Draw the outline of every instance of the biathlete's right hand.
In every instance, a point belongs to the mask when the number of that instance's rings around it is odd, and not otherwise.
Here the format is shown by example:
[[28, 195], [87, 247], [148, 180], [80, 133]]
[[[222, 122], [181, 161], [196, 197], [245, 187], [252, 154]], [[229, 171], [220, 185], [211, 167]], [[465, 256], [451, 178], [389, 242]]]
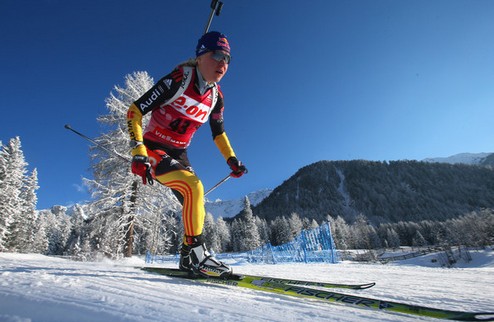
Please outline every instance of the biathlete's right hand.
[[151, 186], [154, 183], [152, 174], [151, 173], [151, 165], [147, 156], [137, 155], [135, 155], [132, 159], [131, 171], [135, 174], [141, 176], [143, 184], [146, 185], [147, 181]]

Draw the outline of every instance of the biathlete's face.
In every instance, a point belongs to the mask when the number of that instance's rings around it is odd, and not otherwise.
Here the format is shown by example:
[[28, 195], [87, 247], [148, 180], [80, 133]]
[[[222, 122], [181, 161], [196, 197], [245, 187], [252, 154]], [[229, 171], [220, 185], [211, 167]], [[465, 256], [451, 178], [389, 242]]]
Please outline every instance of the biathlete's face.
[[219, 82], [226, 73], [228, 69], [228, 67], [230, 60], [230, 56], [227, 52], [221, 51], [212, 51], [198, 57], [197, 61], [199, 69], [206, 82]]

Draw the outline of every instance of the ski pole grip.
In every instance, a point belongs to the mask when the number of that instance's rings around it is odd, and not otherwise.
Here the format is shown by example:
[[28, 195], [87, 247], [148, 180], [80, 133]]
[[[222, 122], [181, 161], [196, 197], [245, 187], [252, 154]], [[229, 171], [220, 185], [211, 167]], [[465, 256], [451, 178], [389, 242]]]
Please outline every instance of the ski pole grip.
[[223, 2], [219, 2], [219, 4], [216, 10], [216, 16], [219, 16], [221, 12], [223, 6]]

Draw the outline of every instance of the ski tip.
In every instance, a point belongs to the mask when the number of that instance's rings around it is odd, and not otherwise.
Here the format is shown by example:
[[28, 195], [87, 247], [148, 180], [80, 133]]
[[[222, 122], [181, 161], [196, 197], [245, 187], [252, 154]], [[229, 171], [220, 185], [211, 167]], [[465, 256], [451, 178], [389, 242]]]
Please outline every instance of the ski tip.
[[372, 287], [376, 285], [375, 281], [370, 283], [360, 285], [359, 289], [367, 289]]
[[485, 312], [480, 313], [474, 313], [474, 319], [471, 321], [494, 321], [494, 312]]
[[67, 129], [71, 129], [71, 128], [70, 124], [66, 124], [63, 126]]

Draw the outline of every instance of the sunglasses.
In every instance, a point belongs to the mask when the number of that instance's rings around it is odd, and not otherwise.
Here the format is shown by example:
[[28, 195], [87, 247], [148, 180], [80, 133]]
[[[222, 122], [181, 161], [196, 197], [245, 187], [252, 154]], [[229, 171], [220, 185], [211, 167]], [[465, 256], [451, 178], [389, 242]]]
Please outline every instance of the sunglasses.
[[232, 57], [228, 54], [223, 53], [219, 51], [214, 51], [211, 57], [215, 60], [219, 62], [223, 61], [227, 64], [230, 64], [231, 58]]

